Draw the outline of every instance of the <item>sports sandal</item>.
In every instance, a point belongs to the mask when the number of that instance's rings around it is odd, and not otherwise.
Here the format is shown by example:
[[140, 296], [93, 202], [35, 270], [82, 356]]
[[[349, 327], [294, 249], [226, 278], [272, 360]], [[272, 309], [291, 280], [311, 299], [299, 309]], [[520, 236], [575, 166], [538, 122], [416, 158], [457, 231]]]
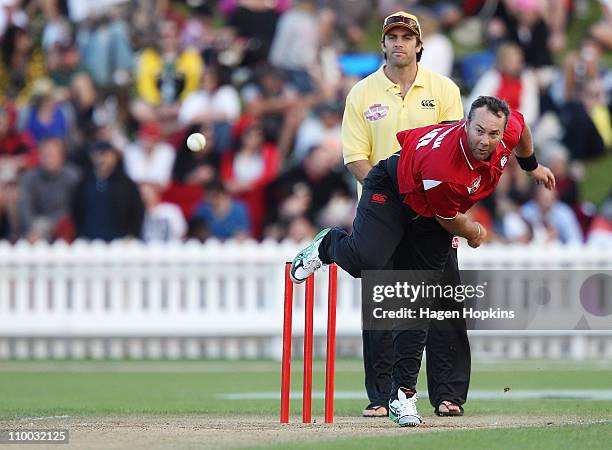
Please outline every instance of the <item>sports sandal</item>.
[[387, 417], [388, 415], [388, 411], [386, 407], [381, 405], [375, 405], [369, 404], [362, 412], [362, 416], [365, 417]]
[[[462, 416], [464, 415], [464, 410], [462, 406], [454, 403], [450, 401], [442, 401], [434, 411], [436, 415], [441, 417]], [[451, 409], [451, 406], [458, 407], [458, 409]]]

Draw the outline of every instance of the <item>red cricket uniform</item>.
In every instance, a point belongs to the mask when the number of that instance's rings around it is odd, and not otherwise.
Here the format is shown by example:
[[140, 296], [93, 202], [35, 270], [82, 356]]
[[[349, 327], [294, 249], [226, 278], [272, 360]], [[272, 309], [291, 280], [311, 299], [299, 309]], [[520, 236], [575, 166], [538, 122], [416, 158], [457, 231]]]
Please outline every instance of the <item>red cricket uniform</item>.
[[464, 121], [448, 125], [435, 125], [403, 131], [397, 134], [397, 138], [402, 147], [397, 171], [400, 194], [406, 194], [404, 201], [414, 211], [424, 217], [437, 216], [448, 219], [454, 218], [458, 212], [464, 213], [478, 201], [490, 195], [497, 185], [505, 166], [520, 138], [524, 128], [524, 119], [521, 113], [513, 110], [510, 115], [501, 141], [491, 155], [489, 161], [480, 161], [474, 158], [467, 145], [466, 125]]

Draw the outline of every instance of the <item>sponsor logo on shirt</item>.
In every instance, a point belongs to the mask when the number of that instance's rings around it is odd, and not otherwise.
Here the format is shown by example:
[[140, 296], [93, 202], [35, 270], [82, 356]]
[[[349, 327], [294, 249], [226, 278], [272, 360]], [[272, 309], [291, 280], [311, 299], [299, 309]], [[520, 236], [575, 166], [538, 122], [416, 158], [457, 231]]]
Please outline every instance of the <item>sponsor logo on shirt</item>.
[[482, 176], [480, 176], [474, 180], [471, 185], [467, 187], [468, 192], [470, 195], [477, 191], [480, 185]]
[[427, 109], [431, 109], [435, 108], [435, 103], [433, 99], [425, 99], [421, 101], [421, 105], [422, 107]]
[[386, 204], [387, 198], [388, 197], [384, 194], [378, 194], [374, 193], [371, 197], [372, 202], [378, 203], [383, 205]]
[[458, 236], [454, 236], [452, 240], [452, 247], [453, 249], [457, 249], [459, 245], [459, 238]]
[[501, 169], [502, 167], [503, 169], [506, 164], [508, 159], [508, 157], [504, 155], [501, 159], [501, 161], [500, 159]]
[[368, 110], [363, 113], [366, 120], [371, 121], [376, 121], [382, 119], [387, 116], [389, 110], [389, 106], [380, 104], [374, 104], [369, 106]]

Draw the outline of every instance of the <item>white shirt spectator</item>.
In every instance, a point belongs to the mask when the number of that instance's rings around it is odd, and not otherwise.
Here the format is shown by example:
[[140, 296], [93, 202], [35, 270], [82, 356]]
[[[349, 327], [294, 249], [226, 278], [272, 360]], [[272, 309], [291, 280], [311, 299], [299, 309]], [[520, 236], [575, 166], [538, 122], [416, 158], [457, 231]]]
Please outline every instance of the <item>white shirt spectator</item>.
[[[0, 0], [0, 37], [2, 37], [9, 26], [14, 25], [24, 29], [28, 26], [29, 20], [25, 11], [20, 6], [18, 0]], [[9, 13], [8, 15], [9, 7], [12, 11], [9, 17]]]
[[329, 139], [337, 141], [339, 146], [341, 146], [341, 138], [342, 134], [341, 127], [341, 121], [338, 125], [331, 128], [326, 128], [319, 118], [315, 117], [309, 117], [303, 121], [298, 130], [296, 136], [296, 140], [293, 157], [297, 161], [302, 161], [313, 147], [317, 146], [322, 142]]
[[142, 237], [145, 242], [165, 242], [181, 240], [185, 236], [187, 229], [187, 225], [184, 217], [180, 209], [177, 205], [169, 203], [161, 203], [146, 211], [142, 229]]
[[452, 45], [449, 39], [445, 35], [437, 33], [426, 37], [423, 41], [423, 46], [424, 50], [421, 59], [420, 64], [430, 70], [438, 73], [447, 77], [451, 77], [454, 55], [454, 53]]
[[232, 123], [239, 118], [241, 109], [240, 100], [238, 93], [235, 88], [229, 85], [223, 85], [212, 93], [202, 90], [194, 91], [186, 97], [180, 108], [178, 116], [178, 122], [182, 125], [187, 125], [202, 115], [216, 116], [216, 120], [220, 120]]
[[316, 14], [312, 11], [307, 11], [297, 6], [282, 15], [277, 25], [269, 55], [269, 59], [271, 64], [279, 68], [294, 70], [309, 70], [316, 62], [319, 45], [319, 26]]
[[127, 145], [124, 155], [124, 163], [127, 174], [135, 183], [152, 183], [161, 186], [165, 186], [170, 182], [172, 170], [176, 154], [172, 146], [167, 143], [163, 142], [155, 144], [151, 152], [147, 154], [138, 142]]
[[537, 234], [539, 230], [544, 230], [547, 225], [553, 227], [558, 234], [559, 240], [564, 244], [583, 244], [583, 237], [580, 227], [574, 213], [571, 208], [562, 202], [556, 201], [545, 216], [534, 199], [524, 205], [521, 209], [522, 216], [531, 224], [534, 229], [534, 239], [537, 240]]

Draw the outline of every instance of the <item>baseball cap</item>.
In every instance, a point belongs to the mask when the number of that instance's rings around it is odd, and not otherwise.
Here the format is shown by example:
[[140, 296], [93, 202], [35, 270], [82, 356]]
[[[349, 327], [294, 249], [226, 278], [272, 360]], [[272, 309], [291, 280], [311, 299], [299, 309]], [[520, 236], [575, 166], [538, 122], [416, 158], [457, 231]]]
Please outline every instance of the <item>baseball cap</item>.
[[384, 39], [385, 34], [391, 29], [395, 27], [402, 27], [406, 28], [410, 30], [421, 40], [421, 28], [418, 20], [416, 16], [412, 14], [402, 11], [398, 11], [386, 17], [383, 23], [382, 38]]
[[90, 153], [94, 153], [104, 151], [115, 151], [115, 149], [111, 142], [104, 140], [99, 140], [89, 147], [89, 151]]

